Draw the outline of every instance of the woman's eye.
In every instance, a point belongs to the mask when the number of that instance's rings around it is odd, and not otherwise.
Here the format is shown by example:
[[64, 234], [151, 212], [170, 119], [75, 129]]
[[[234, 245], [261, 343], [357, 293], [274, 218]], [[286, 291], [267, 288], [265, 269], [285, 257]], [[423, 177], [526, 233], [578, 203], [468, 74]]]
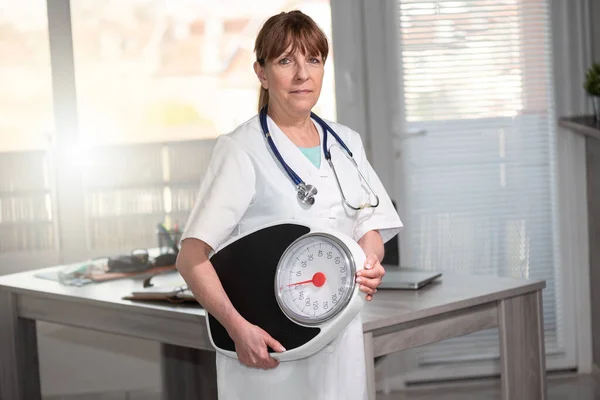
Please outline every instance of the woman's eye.
[[319, 64], [321, 62], [319, 58], [316, 58], [314, 57], [309, 59], [309, 62], [313, 64]]
[[279, 64], [288, 64], [292, 61], [288, 58], [282, 58], [281, 60], [280, 58]]

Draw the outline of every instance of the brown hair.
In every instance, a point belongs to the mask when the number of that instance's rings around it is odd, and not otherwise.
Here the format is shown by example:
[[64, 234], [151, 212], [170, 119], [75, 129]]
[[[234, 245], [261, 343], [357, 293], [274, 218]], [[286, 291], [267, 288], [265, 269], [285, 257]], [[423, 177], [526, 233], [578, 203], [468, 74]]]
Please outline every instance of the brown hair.
[[[308, 55], [321, 56], [324, 63], [327, 57], [329, 49], [328, 41], [326, 36], [316, 23], [307, 15], [297, 10], [286, 12], [282, 12], [269, 18], [262, 27], [257, 36], [254, 50], [256, 54], [257, 62], [264, 67], [266, 62], [280, 56], [291, 44], [291, 53], [299, 50]], [[260, 89], [258, 108], [259, 112], [269, 102], [269, 97], [268, 90], [262, 87]]]

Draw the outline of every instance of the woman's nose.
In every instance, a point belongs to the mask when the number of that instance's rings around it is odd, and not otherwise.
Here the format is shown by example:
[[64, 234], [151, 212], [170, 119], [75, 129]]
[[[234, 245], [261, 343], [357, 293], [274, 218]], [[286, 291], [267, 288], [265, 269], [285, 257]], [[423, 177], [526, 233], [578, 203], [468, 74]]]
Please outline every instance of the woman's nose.
[[301, 63], [296, 63], [297, 67], [296, 72], [296, 77], [295, 75], [296, 80], [301, 80], [303, 81], [308, 79], [308, 70], [306, 64], [303, 62], [299, 62]]

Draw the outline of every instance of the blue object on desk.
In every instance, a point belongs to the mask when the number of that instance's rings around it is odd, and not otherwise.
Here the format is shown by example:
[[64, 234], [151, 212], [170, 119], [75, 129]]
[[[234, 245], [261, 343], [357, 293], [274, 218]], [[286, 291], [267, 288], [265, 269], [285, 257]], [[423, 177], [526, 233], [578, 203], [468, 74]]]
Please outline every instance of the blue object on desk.
[[[165, 227], [162, 223], [158, 223], [157, 225], [158, 233], [157, 231], [158, 239], [158, 245], [161, 250], [164, 246], [164, 242], [166, 242], [167, 246], [175, 252], [177, 255], [179, 251], [178, 243], [179, 237], [179, 232], [173, 232], [173, 234], [168, 230]], [[175, 238], [172, 235], [174, 234]]]

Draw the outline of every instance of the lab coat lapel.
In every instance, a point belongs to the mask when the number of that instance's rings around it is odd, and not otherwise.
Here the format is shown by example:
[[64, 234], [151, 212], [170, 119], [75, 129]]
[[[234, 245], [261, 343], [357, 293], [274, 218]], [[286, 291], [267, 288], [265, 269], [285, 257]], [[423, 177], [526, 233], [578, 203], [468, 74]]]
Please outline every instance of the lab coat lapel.
[[[309, 185], [313, 182], [315, 177], [329, 177], [330, 169], [321, 149], [321, 164], [319, 170], [314, 166], [298, 148], [273, 121], [269, 116], [268, 122], [269, 131], [274, 142], [283, 159], [294, 172]], [[319, 124], [315, 124], [319, 133], [321, 146], [323, 143], [323, 133]], [[330, 134], [328, 141], [332, 138]]]

